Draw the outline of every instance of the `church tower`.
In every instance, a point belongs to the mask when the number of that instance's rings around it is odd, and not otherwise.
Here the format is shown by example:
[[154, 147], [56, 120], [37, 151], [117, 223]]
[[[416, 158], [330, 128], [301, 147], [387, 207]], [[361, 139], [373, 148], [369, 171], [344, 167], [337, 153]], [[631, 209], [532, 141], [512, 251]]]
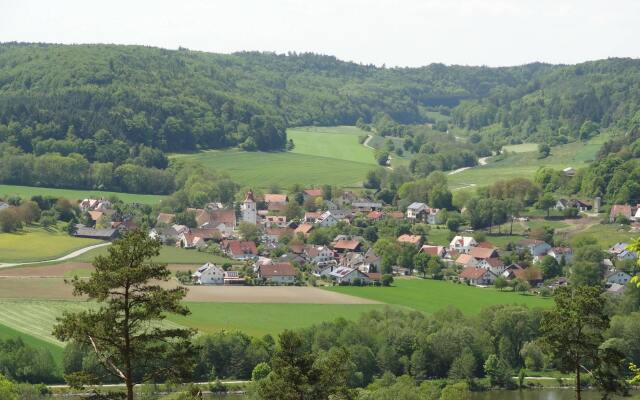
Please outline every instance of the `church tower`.
[[253, 224], [257, 224], [257, 212], [256, 203], [253, 194], [251, 190], [249, 190], [246, 195], [245, 199], [241, 205], [242, 222], [245, 222]]

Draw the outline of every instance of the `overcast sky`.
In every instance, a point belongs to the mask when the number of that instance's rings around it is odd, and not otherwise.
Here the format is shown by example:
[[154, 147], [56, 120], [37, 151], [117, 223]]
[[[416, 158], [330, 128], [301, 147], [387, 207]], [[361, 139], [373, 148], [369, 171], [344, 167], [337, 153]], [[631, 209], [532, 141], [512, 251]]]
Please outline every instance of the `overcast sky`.
[[141, 44], [175, 49], [180, 46], [195, 50], [227, 53], [243, 50], [315, 52], [333, 55], [345, 60], [391, 66], [418, 66], [435, 62], [470, 65], [514, 65], [537, 61], [557, 63], [573, 63], [609, 57], [640, 57], [640, 1], [636, 0], [292, 0], [170, 0], [110, 0], [0, 0], [0, 41]]

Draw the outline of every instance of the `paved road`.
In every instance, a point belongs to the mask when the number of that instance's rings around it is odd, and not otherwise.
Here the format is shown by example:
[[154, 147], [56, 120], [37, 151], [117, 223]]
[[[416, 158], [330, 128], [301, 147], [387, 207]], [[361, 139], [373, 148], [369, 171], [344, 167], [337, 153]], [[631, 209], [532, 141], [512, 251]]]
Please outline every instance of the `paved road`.
[[25, 265], [29, 265], [46, 263], [55, 262], [59, 262], [71, 259], [79, 256], [89, 251], [106, 246], [110, 245], [112, 243], [108, 242], [82, 248], [74, 251], [68, 254], [58, 258], [54, 259], [44, 260], [32, 262], [10, 263], [0, 263], [0, 268], [5, 268], [18, 266]]

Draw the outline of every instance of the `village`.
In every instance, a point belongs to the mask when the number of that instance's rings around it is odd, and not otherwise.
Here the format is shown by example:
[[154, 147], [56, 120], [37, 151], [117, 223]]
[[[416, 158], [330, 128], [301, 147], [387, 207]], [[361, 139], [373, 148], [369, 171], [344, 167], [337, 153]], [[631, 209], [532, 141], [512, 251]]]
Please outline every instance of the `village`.
[[[323, 189], [314, 188], [302, 190], [302, 205], [314, 204], [315, 211], [304, 211], [302, 218], [287, 219], [287, 208], [293, 200], [281, 193], [268, 193], [258, 196], [250, 191], [232, 208], [219, 203], [210, 203], [202, 208], [188, 208], [182, 214], [158, 212], [152, 227], [147, 228], [150, 237], [160, 240], [163, 244], [197, 252], [207, 252], [229, 260], [223, 264], [208, 262], [195, 270], [177, 277], [183, 285], [320, 285], [389, 286], [396, 277], [427, 277], [482, 287], [511, 288], [515, 291], [545, 293], [570, 282], [561, 269], [571, 265], [575, 252], [570, 246], [557, 246], [535, 238], [524, 238], [501, 247], [493, 244], [489, 238], [470, 229], [463, 232], [448, 232], [451, 237], [448, 245], [429, 242], [430, 234], [442, 230], [442, 211], [420, 202], [411, 203], [404, 210], [390, 209], [381, 202], [359, 197], [351, 191], [344, 191], [330, 200], [323, 199]], [[73, 236], [113, 241], [124, 231], [139, 228], [132, 218], [119, 221], [110, 201], [105, 199], [85, 199], [77, 205], [87, 216], [87, 224], [77, 224]], [[637, 257], [635, 252], [627, 250], [627, 243], [619, 242], [608, 249], [601, 261], [602, 275], [608, 293], [621, 294], [633, 273], [622, 264], [632, 265]], [[640, 208], [627, 205], [613, 205], [608, 218], [610, 223], [629, 222], [635, 230], [635, 221], [640, 220]], [[352, 226], [390, 224], [397, 232], [394, 243], [378, 239], [377, 234], [365, 229], [368, 235], [352, 234]], [[552, 208], [561, 212], [571, 208], [580, 213], [594, 213], [592, 205], [583, 201], [559, 199]], [[543, 264], [553, 263], [558, 271], [552, 275]], [[595, 199], [595, 207], [600, 208], [599, 199]], [[336, 234], [327, 238], [329, 231]]]

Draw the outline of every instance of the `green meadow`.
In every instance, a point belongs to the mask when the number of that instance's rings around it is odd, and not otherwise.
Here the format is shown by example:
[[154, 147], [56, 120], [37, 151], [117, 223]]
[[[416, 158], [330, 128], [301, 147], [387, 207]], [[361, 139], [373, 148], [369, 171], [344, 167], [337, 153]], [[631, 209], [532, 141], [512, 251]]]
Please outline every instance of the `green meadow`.
[[497, 181], [519, 177], [532, 178], [539, 167], [550, 167], [556, 169], [571, 167], [577, 168], [584, 167], [594, 160], [599, 149], [606, 139], [606, 135], [600, 135], [585, 143], [578, 142], [552, 147], [550, 156], [543, 159], [538, 159], [537, 144], [524, 144], [504, 147], [508, 154], [491, 158], [488, 165], [471, 168], [462, 172], [448, 176], [449, 186], [453, 189], [474, 186], [484, 186], [489, 185]]
[[384, 308], [384, 305], [342, 304], [279, 304], [188, 302], [188, 306], [191, 311], [191, 315], [184, 317], [172, 315], [168, 319], [175, 323], [197, 329], [201, 332], [210, 333], [224, 329], [233, 331], [238, 330], [254, 336], [261, 336], [267, 334], [275, 335], [286, 329], [293, 329], [302, 328], [328, 321], [332, 321], [338, 318], [357, 319], [361, 314], [372, 310]]
[[480, 288], [444, 281], [425, 279], [395, 279], [392, 287], [365, 287], [335, 286], [326, 289], [349, 295], [362, 297], [395, 306], [401, 306], [427, 313], [431, 313], [447, 307], [459, 308], [464, 314], [477, 314], [481, 309], [498, 304], [520, 304], [532, 307], [550, 307], [554, 300], [531, 295], [524, 295], [507, 291], [501, 291], [491, 288]]
[[[162, 246], [159, 256], [154, 258], [153, 261], [161, 263], [174, 264], [203, 264], [207, 262], [213, 262], [218, 264], [222, 264], [229, 262], [236, 265], [238, 262], [225, 257], [215, 255], [193, 249], [185, 249], [173, 246]], [[108, 251], [108, 245], [85, 253], [73, 259], [73, 261], [84, 262], [92, 262], [96, 255], [107, 255]]]
[[328, 128], [294, 128], [287, 131], [288, 137], [294, 141], [295, 148], [288, 152], [247, 152], [236, 149], [206, 151], [189, 154], [173, 154], [171, 158], [181, 158], [197, 161], [215, 170], [226, 172], [233, 180], [242, 185], [260, 188], [267, 188], [273, 185], [285, 187], [298, 182], [308, 187], [329, 184], [350, 187], [360, 187], [368, 171], [375, 166], [373, 150], [364, 147], [358, 141], [358, 137], [367, 133], [354, 127], [330, 127]]
[[63, 347], [59, 345], [51, 343], [50, 341], [46, 341], [27, 334], [23, 332], [4, 325], [0, 324], [0, 340], [19, 339], [28, 345], [37, 348], [43, 348], [49, 351], [57, 365], [61, 365], [63, 357]]
[[0, 233], [0, 263], [21, 262], [30, 262], [58, 258], [78, 249], [92, 245], [102, 243], [102, 241], [93, 239], [71, 237], [66, 232], [55, 228], [43, 228], [35, 226], [29, 226], [24, 229], [17, 232], [9, 233]]
[[0, 198], [4, 198], [15, 195], [28, 199], [35, 195], [59, 197], [63, 197], [72, 200], [81, 200], [90, 197], [96, 198], [103, 197], [108, 198], [114, 196], [125, 202], [130, 203], [134, 202], [153, 205], [158, 203], [166, 196], [158, 195], [150, 195], [103, 191], [89, 190], [77, 190], [39, 187], [8, 185], [0, 185]]

